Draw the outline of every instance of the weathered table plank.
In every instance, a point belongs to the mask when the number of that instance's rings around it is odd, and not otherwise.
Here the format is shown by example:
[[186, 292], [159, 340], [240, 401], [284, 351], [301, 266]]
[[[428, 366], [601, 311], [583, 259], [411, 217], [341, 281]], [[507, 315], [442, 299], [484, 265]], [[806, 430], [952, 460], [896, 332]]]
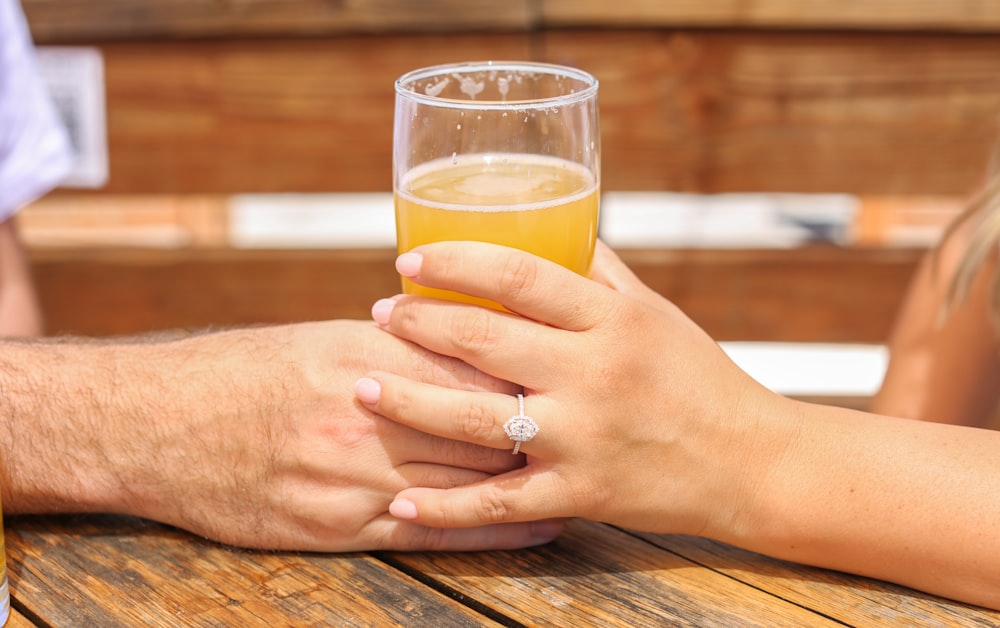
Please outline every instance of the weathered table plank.
[[4, 628], [33, 628], [37, 625], [15, 609], [11, 609], [10, 614]]
[[1000, 626], [1000, 613], [956, 603], [878, 581], [774, 560], [709, 540], [683, 536], [637, 534], [592, 522], [571, 520], [563, 537], [545, 547], [507, 552], [447, 553], [390, 553], [329, 555], [243, 551], [218, 545], [159, 524], [113, 516], [10, 517], [7, 540], [12, 592], [18, 608], [9, 625], [19, 628], [36, 624], [47, 626], [256, 626], [260, 625], [447, 626], [520, 625], [531, 626], [680, 625], [703, 626], [846, 625]]
[[674, 553], [661, 550], [647, 542], [603, 524], [578, 520], [569, 522], [565, 535], [551, 544], [529, 551], [480, 553], [470, 556], [442, 553], [386, 554], [390, 561], [431, 577], [462, 596], [470, 597], [525, 625], [576, 628], [587, 626], [631, 626], [678, 625], [707, 627], [816, 625], [839, 625], [822, 615], [742, 583], [716, 571], [703, 568]]
[[321, 626], [490, 626], [494, 622], [467, 607], [424, 586], [366, 554], [327, 555], [244, 551], [217, 545], [171, 528], [133, 518], [97, 517], [12, 518], [8, 520], [6, 540], [13, 598], [48, 626], [277, 626], [295, 624]]
[[781, 598], [814, 610], [838, 621], [855, 626], [902, 625], [946, 628], [960, 626], [1000, 627], [1000, 613], [936, 597], [896, 585], [828, 570], [817, 569], [774, 559], [704, 538], [638, 533], [640, 537], [715, 571], [722, 573]]

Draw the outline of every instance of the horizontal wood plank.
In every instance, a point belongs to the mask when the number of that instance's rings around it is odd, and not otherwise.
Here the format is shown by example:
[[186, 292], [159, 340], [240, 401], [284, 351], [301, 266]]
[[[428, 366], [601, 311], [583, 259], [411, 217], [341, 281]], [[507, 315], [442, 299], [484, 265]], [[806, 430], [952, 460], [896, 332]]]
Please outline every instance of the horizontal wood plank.
[[641, 537], [696, 563], [772, 594], [781, 599], [813, 609], [834, 620], [852, 626], [897, 625], [944, 626], [1000, 626], [1000, 613], [955, 602], [896, 585], [829, 570], [818, 569], [778, 560], [732, 547], [709, 539], [677, 535], [663, 535], [640, 533]]
[[526, 30], [535, 26], [537, 13], [531, 0], [356, 0], [232, 0], [208, 2], [201, 0], [21, 0], [35, 39], [42, 43], [58, 43], [131, 39], [273, 36], [298, 37], [362, 32], [409, 31]]
[[660, 25], [664, 26], [691, 25], [715, 27], [752, 27], [805, 29], [933, 30], [1000, 31], [1000, 5], [990, 0], [811, 0], [674, 0], [667, 2], [656, 0], [629, 0], [614, 2], [599, 0], [541, 0], [541, 22], [549, 26], [566, 25]]
[[298, 553], [245, 551], [218, 545], [169, 527], [136, 519], [105, 516], [40, 518], [22, 517], [8, 521], [7, 545], [14, 598], [47, 626], [287, 626], [293, 617], [296, 624], [315, 626], [400, 626], [429, 625], [462, 627], [498, 624], [452, 599], [424, 586], [366, 554], [325, 555]]
[[627, 0], [609, 3], [601, 0], [424, 0], [418, 3], [405, 0], [229, 0], [221, 3], [187, 0], [22, 0], [36, 38], [45, 43], [130, 39], [253, 36], [292, 37], [367, 32], [436, 30], [440, 31], [555, 28], [565, 26], [699, 26], [741, 28], [905, 30], [947, 30], [979, 32], [1000, 30], [1000, 7], [990, 0], [811, 0], [807, 4], [797, 0], [685, 0], [662, 2], [655, 0]]
[[228, 205], [232, 199], [222, 196], [129, 195], [125, 196], [56, 192], [39, 199], [17, 213], [17, 223], [21, 237], [27, 246], [112, 247], [116, 246], [149, 247], [225, 247], [230, 245]]
[[546, 36], [546, 59], [592, 70], [601, 81], [600, 99], [604, 145], [603, 166], [607, 189], [712, 192], [768, 191], [845, 192], [862, 195], [965, 194], [981, 180], [991, 149], [1000, 133], [1000, 53], [1000, 36], [889, 35], [701, 32], [642, 31], [554, 32]]
[[[342, 247], [342, 239], [324, 244], [312, 229], [323, 226], [330, 231], [359, 209], [356, 203], [378, 202], [381, 211], [391, 212], [392, 201], [389, 192], [366, 195], [267, 195], [259, 197], [238, 195], [110, 195], [60, 191], [43, 197], [22, 210], [16, 219], [23, 240], [28, 246], [47, 247], [177, 247], [216, 248], [240, 245], [239, 238], [246, 215], [244, 203], [269, 201], [273, 217], [288, 211], [284, 226], [290, 230], [282, 239], [287, 246], [329, 248]], [[853, 197], [855, 212], [843, 225], [837, 243], [855, 247], [929, 247], [936, 243], [947, 226], [965, 209], [965, 199], [958, 197], [876, 197]], [[677, 199], [673, 194], [639, 194], [644, 203], [662, 202], [663, 214], [654, 218], [677, 225], [678, 215], [673, 212]], [[603, 210], [600, 235], [615, 246], [615, 234], [623, 229], [623, 218], [612, 208], [610, 217]], [[755, 202], [774, 202], [782, 196], [757, 195], [742, 197], [749, 211]], [[699, 195], [680, 197], [695, 202], [727, 202], [728, 196]], [[389, 247], [394, 240], [390, 223], [367, 228], [380, 231]], [[710, 247], [712, 233], [703, 233], [701, 245], [692, 233], [691, 246]], [[815, 200], [820, 207], [823, 196], [798, 198], [799, 202]], [[392, 221], [391, 214], [382, 214], [379, 220]], [[734, 206], [729, 210], [736, 219], [739, 210]], [[365, 239], [370, 242], [379, 237], [369, 233]], [[621, 194], [612, 203], [623, 202]], [[608, 207], [605, 196], [602, 207]]]
[[[394, 250], [89, 249], [32, 249], [33, 270], [47, 319], [49, 333], [103, 336], [139, 333], [154, 330], [290, 322], [331, 318], [368, 318], [373, 301], [399, 292], [399, 280], [393, 268]], [[747, 340], [851, 342], [884, 342], [913, 270], [923, 251], [916, 249], [841, 249], [828, 246], [787, 250], [623, 250], [622, 257], [648, 285], [669, 298], [718, 340]]]
[[4, 624], [4, 628], [33, 628], [37, 625], [15, 609], [11, 609], [7, 622]]
[[[526, 552], [493, 552], [477, 555], [473, 569], [469, 560], [447, 554], [390, 554], [391, 561], [418, 572], [431, 573], [445, 586], [468, 598], [473, 598], [526, 625], [541, 625], [574, 628], [581, 626], [661, 626], [666, 625], [712, 627], [751, 626], [809, 626], [844, 625], [824, 615], [824, 602], [811, 599], [809, 604], [797, 604], [771, 592], [742, 584], [739, 579], [711, 569], [702, 569], [681, 554], [660, 549], [622, 531], [594, 522], [571, 520], [564, 535], [551, 544]], [[864, 594], [869, 590], [882, 591], [880, 584], [844, 575], [831, 581], [825, 596], [843, 600], [843, 607], [853, 607], [846, 625], [869, 625], [872, 618], [886, 619], [893, 626], [914, 618]], [[821, 571], [801, 567], [795, 572], [771, 565], [772, 571], [789, 576], [794, 573], [796, 583], [826, 577]]]
[[622, 251], [622, 258], [646, 284], [672, 301], [717, 340], [881, 343], [886, 341], [898, 310], [923, 251], [919, 249], [857, 249], [817, 246], [788, 250], [716, 250], [706, 249]]
[[104, 191], [114, 193], [223, 193], [299, 191], [370, 191], [391, 189], [391, 155], [394, 79], [412, 67], [471, 58], [529, 58], [531, 46], [526, 36], [500, 34], [445, 37], [358, 37], [316, 41], [251, 41], [149, 45], [124, 44], [105, 47], [110, 163], [110, 181]]
[[226, 194], [252, 192], [388, 191], [391, 186], [393, 79], [412, 67], [473, 58], [529, 58], [575, 65], [592, 71], [601, 82], [604, 190], [841, 192], [884, 195], [966, 195], [979, 180], [996, 135], [1000, 96], [1000, 36], [828, 34], [576, 30], [533, 36], [512, 33], [358, 36], [302, 41], [269, 39], [207, 42], [124, 43], [104, 45], [111, 178], [102, 192], [118, 194]]

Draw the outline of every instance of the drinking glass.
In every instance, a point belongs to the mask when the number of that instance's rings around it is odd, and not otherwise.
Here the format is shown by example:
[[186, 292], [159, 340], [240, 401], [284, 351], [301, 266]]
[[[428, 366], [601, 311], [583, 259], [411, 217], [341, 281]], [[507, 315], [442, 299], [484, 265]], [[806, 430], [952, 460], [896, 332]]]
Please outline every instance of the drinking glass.
[[[429, 242], [448, 240], [477, 240], [518, 248], [553, 261], [584, 275], [589, 273], [597, 234], [600, 190], [600, 136], [596, 78], [581, 69], [551, 64], [519, 61], [485, 61], [441, 65], [410, 71], [396, 80], [393, 169], [397, 242], [399, 253]], [[493, 307], [497, 304], [455, 293], [425, 288], [403, 279], [403, 292], [472, 302]]]
[[4, 537], [2, 519], [2, 515], [0, 515], [0, 626], [3, 626], [8, 621], [10, 610], [10, 603], [9, 588], [6, 561], [6, 555]]

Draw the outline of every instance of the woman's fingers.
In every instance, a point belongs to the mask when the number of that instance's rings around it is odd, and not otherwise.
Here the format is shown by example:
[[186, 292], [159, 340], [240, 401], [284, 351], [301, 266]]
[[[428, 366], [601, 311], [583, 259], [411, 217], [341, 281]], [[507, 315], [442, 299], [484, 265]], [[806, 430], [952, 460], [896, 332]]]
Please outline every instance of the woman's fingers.
[[[556, 444], [572, 443], [573, 434], [560, 434], [559, 422], [540, 418], [536, 422], [540, 430], [531, 439], [521, 442], [520, 449], [533, 458], [531, 466], [517, 469], [470, 484], [445, 489], [415, 488], [401, 491], [389, 511], [396, 517], [432, 527], [470, 527], [571, 516], [573, 506], [580, 503], [552, 466], [543, 461], [557, 456]], [[460, 391], [424, 384], [386, 373], [374, 373], [357, 381], [354, 389], [360, 401], [372, 410], [399, 423], [443, 437], [495, 448], [513, 450], [515, 442], [503, 429], [508, 420], [524, 420], [529, 411], [540, 413], [538, 417], [557, 416], [542, 403], [537, 407], [526, 404], [523, 415], [515, 397], [494, 393]], [[426, 480], [424, 487], [449, 485], [450, 477], [435, 476]], [[530, 397], [524, 401], [529, 404], [536, 399], [543, 402], [540, 397]], [[461, 480], [473, 479], [471, 475], [464, 475]]]
[[548, 520], [463, 528], [432, 528], [386, 514], [373, 521], [365, 532], [373, 538], [370, 545], [401, 551], [473, 551], [514, 549], [541, 545], [552, 541], [561, 534], [564, 522], [560, 520]]
[[546, 323], [558, 328], [574, 331], [588, 329], [598, 321], [608, 299], [599, 296], [607, 289], [555, 263], [513, 248], [478, 242], [440, 242], [419, 247], [397, 258], [396, 268], [403, 276], [428, 287], [442, 288], [489, 299], [500, 303], [510, 310], [528, 318]]
[[570, 487], [561, 482], [554, 468], [543, 461], [559, 455], [555, 448], [562, 438], [572, 444], [573, 434], [561, 434], [558, 420], [528, 418], [530, 412], [537, 412], [539, 417], [558, 416], [541, 397], [527, 397], [523, 411], [516, 397], [497, 393], [461, 391], [429, 385], [388, 373], [377, 372], [357, 380], [354, 390], [359, 400], [372, 410], [403, 425], [445, 438], [512, 452], [516, 443], [503, 427], [510, 421], [532, 420], [540, 429], [532, 438], [520, 442], [519, 449], [530, 456], [536, 456], [531, 467], [517, 468], [502, 475], [485, 478], [475, 470], [453, 476], [425, 465], [411, 465], [406, 472], [408, 481], [432, 488], [415, 488], [402, 491], [389, 510], [396, 517], [436, 528], [473, 527], [571, 516], [574, 499]]
[[591, 274], [592, 279], [617, 291], [622, 294], [636, 299], [653, 307], [662, 308], [666, 301], [657, 293], [644, 284], [609, 247], [599, 240], [596, 245]]
[[[518, 459], [499, 449], [449, 439], [407, 426], [398, 421], [384, 420], [377, 421], [378, 444], [396, 467], [411, 465], [425, 465], [433, 469], [457, 469], [492, 475], [506, 472], [523, 465], [523, 459]], [[425, 480], [413, 480], [412, 484], [442, 488], [477, 481], [481, 476], [449, 484], [427, 484]]]
[[553, 470], [539, 471], [525, 468], [475, 484], [449, 489], [411, 488], [400, 492], [390, 505], [389, 512], [397, 518], [436, 528], [462, 528], [545, 519], [564, 518], [573, 515], [566, 487]]
[[493, 376], [537, 389], [545, 389], [566, 380], [565, 370], [551, 365], [578, 367], [581, 347], [574, 333], [592, 328], [608, 320], [616, 302], [606, 298], [610, 289], [557, 265], [515, 249], [482, 243], [442, 242], [421, 247], [398, 258], [397, 267], [403, 275], [430, 287], [448, 289], [498, 301], [521, 316], [449, 301], [407, 296], [381, 300], [373, 306], [372, 315], [377, 323], [394, 334], [440, 354], [456, 357]]
[[[553, 455], [551, 443], [556, 442], [551, 435], [558, 431], [557, 423], [547, 424], [544, 435], [538, 422], [531, 418], [528, 409], [545, 417], [544, 407], [526, 406], [523, 416], [517, 397], [495, 393], [461, 391], [421, 383], [396, 375], [378, 372], [360, 379], [355, 383], [355, 395], [372, 411], [408, 427], [448, 439], [500, 450], [513, 449], [516, 444], [515, 438], [523, 438], [526, 433], [516, 431], [517, 427], [532, 421], [539, 431], [530, 438], [521, 441], [519, 451], [545, 457]], [[508, 435], [504, 428], [509, 423], [513, 436]], [[540, 398], [528, 398], [524, 404], [531, 404], [531, 400]]]

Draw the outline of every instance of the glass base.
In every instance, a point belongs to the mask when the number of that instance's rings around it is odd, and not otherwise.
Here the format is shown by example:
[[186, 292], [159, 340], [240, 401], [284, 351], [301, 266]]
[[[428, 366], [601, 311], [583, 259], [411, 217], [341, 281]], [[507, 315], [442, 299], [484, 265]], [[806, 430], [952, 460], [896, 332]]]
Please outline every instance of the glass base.
[[2, 580], [0, 583], [0, 626], [3, 626], [7, 622], [10, 611], [10, 604], [8, 583], [8, 579], [5, 573]]

